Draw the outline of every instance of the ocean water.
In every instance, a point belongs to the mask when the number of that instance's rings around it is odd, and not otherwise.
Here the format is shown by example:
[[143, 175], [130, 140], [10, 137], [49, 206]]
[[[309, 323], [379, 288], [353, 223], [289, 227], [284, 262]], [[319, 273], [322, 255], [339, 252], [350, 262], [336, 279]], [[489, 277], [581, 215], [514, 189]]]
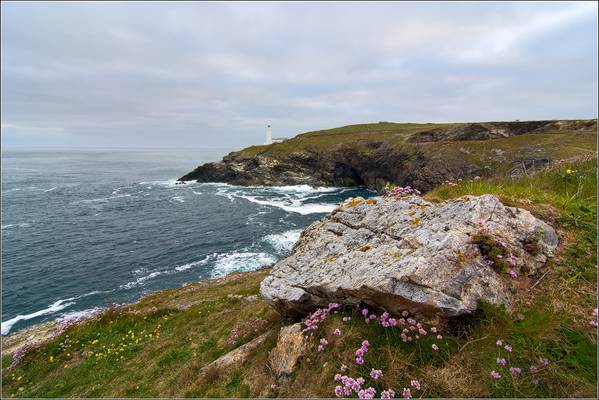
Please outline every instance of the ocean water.
[[305, 227], [328, 213], [341, 201], [349, 197], [374, 195], [363, 188], [313, 188], [306, 186], [266, 187], [242, 187], [219, 183], [176, 185], [175, 180], [201, 163], [219, 160], [226, 150], [130, 150], [97, 149], [58, 151], [8, 151], [2, 153], [2, 335], [36, 323], [75, 314], [84, 314], [110, 304], [131, 302], [152, 291], [179, 286], [185, 282], [218, 277], [236, 271], [249, 271], [274, 262], [287, 254]]

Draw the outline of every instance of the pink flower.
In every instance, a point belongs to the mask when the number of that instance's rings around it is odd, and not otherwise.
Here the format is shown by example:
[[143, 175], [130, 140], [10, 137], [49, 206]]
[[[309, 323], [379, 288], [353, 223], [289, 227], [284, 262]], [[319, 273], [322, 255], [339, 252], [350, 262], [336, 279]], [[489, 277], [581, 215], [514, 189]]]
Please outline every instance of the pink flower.
[[537, 385], [539, 384], [539, 380], [537, 379], [533, 379], [532, 382], [532, 384], [536, 386]]
[[535, 365], [531, 365], [530, 367], [530, 371], [531, 373], [535, 373], [539, 372], [539, 368]]
[[340, 368], [342, 372], [346, 372], [348, 370], [348, 366], [344, 364], [342, 364]]
[[504, 349], [507, 351], [511, 353], [512, 351], [512, 346], [508, 345], [506, 345], [505, 344]]
[[403, 310], [405, 311], [402, 311], [402, 315], [403, 317], [407, 317], [409, 314], [407, 310]]
[[391, 399], [395, 397], [395, 393], [393, 389], [390, 388], [381, 392], [381, 399], [384, 400]]
[[443, 338], [443, 336], [441, 335], [437, 335], [437, 337], [435, 337], [439, 340], [442, 340]]
[[493, 371], [490, 372], [490, 375], [495, 379], [500, 379], [501, 377], [501, 375], [497, 372], [493, 370]]
[[389, 325], [392, 327], [396, 327], [398, 324], [397, 320], [393, 318], [390, 318], [389, 321]]
[[369, 317], [369, 318], [371, 321], [375, 321], [377, 318], [378, 317], [374, 314], [371, 314]]
[[334, 390], [336, 397], [338, 397], [339, 398], [344, 396], [343, 387], [338, 385], [338, 386], [335, 387], [335, 392]]
[[542, 358], [541, 356], [540, 360], [541, 364], [545, 366], [549, 365], [550, 363], [548, 359], [546, 358]]
[[599, 309], [595, 308], [592, 313], [593, 316], [596, 317], [598, 316], [598, 310]]
[[370, 373], [370, 376], [374, 379], [376, 380], [383, 376], [382, 370], [372, 369]]
[[505, 260], [513, 267], [515, 267], [517, 264], [517, 259], [513, 254], [509, 254], [511, 255]]
[[339, 336], [341, 335], [341, 331], [339, 329], [335, 329], [333, 332], [334, 337], [335, 336]]
[[512, 367], [509, 369], [511, 374], [516, 377], [520, 376], [521, 372], [521, 369], [516, 367]]
[[498, 346], [502, 346], [503, 344], [502, 340], [497, 340], [496, 345]]
[[511, 269], [508, 272], [509, 276], [514, 279], [518, 277], [518, 273], [515, 270]]
[[366, 348], [367, 350], [369, 346], [369, 342], [368, 340], [364, 340], [362, 343], [362, 347]]
[[436, 344], [432, 344], [432, 346], [431, 346], [434, 351], [435, 349], [435, 351], [439, 349], [439, 348]]
[[435, 327], [431, 327], [430, 330], [432, 333], [437, 333], [437, 328]]
[[364, 317], [368, 316], [369, 312], [370, 311], [366, 308], [363, 308], [361, 312]]
[[410, 384], [414, 389], [418, 390], [422, 389], [421, 388], [420, 384], [418, 380], [412, 380], [411, 379]]
[[347, 316], [346, 316], [341, 319], [345, 322], [352, 320], [351, 319], [351, 317]]
[[591, 326], [596, 328], [598, 325], [597, 321], [595, 320], [591, 320], [589, 323]]
[[363, 357], [356, 357], [355, 361], [357, 365], [362, 365], [364, 364], [364, 360]]
[[426, 330], [422, 329], [424, 328], [419, 328], [419, 330], [418, 330], [420, 335], [425, 335], [427, 334]]
[[334, 380], [337, 381], [341, 381], [342, 375], [338, 373], [336, 375], [335, 373]]
[[361, 399], [372, 399], [374, 398], [376, 394], [376, 390], [374, 388], [370, 387], [369, 388], [361, 390], [358, 393], [358, 397]]
[[503, 366], [507, 365], [507, 362], [505, 358], [497, 358], [497, 364]]
[[403, 388], [402, 396], [405, 398], [410, 398], [412, 397], [411, 392], [412, 391], [408, 388]]

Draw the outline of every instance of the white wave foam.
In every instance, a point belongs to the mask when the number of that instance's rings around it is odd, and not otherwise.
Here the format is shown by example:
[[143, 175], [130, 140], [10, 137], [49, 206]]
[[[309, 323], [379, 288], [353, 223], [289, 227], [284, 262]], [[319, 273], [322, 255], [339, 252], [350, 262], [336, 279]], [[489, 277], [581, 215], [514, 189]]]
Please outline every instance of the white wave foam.
[[213, 254], [207, 256], [202, 259], [203, 260], [196, 261], [179, 266], [175, 267], [175, 270], [181, 272], [179, 271], [184, 271], [194, 267], [198, 265], [204, 265], [208, 262], [216, 258], [217, 257], [217, 253], [213, 253]]
[[297, 241], [301, 234], [302, 230], [298, 229], [299, 230], [291, 230], [284, 232], [280, 234], [273, 234], [265, 236], [262, 240], [268, 243], [278, 251], [282, 253], [286, 253], [290, 251], [293, 246]]
[[95, 307], [88, 309], [79, 311], [75, 311], [61, 314], [56, 320], [61, 321], [69, 319], [79, 318], [86, 317], [99, 311], [103, 310], [103, 308], [99, 307]]
[[157, 271], [153, 272], [148, 275], [142, 276], [138, 278], [134, 281], [129, 282], [125, 284], [120, 285], [119, 288], [124, 289], [129, 289], [133, 287], [141, 285], [146, 281], [160, 275], [167, 275], [171, 273], [172, 272], [166, 271]]
[[184, 203], [184, 201], [182, 197], [180, 196], [175, 196], [171, 198], [173, 199], [171, 200], [174, 200], [181, 203]]
[[9, 320], [1, 322], [1, 334], [4, 335], [8, 334], [15, 323], [24, 320], [28, 320], [36, 317], [53, 313], [61, 310], [75, 303], [73, 300], [76, 298], [72, 297], [70, 298], [58, 300], [49, 306], [45, 309], [34, 312], [29, 314], [23, 315], [19, 315]]
[[249, 271], [257, 269], [265, 265], [276, 262], [277, 260], [274, 256], [266, 253], [246, 252], [231, 252], [218, 255], [213, 269], [211, 273], [211, 277], [220, 277], [228, 274], [232, 272], [245, 271]]
[[86, 203], [101, 202], [106, 202], [110, 200], [120, 198], [127, 197], [131, 197], [131, 194], [124, 194], [120, 195], [116, 195], [104, 198], [88, 199], [75, 201], [70, 204]]
[[233, 196], [245, 199], [249, 201], [257, 204], [280, 208], [288, 212], [298, 213], [304, 215], [319, 213], [329, 213], [335, 209], [339, 204], [313, 203], [303, 204], [301, 200], [263, 200], [259, 199], [255, 196], [240, 194], [233, 194]]
[[31, 226], [31, 224], [26, 222], [23, 223], [11, 224], [4, 225], [0, 225], [2, 230], [14, 227], [21, 228], [25, 228]]
[[50, 192], [56, 189], [57, 189], [57, 187], [53, 187], [51, 188], [43, 191], [46, 192]]

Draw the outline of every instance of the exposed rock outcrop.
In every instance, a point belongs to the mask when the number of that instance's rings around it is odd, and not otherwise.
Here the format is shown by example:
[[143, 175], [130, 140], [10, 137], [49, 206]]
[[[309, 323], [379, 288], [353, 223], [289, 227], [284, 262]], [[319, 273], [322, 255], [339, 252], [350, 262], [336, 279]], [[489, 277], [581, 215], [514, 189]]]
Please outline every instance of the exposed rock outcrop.
[[478, 300], [509, 306], [512, 300], [510, 271], [520, 276], [534, 274], [551, 256], [559, 241], [554, 229], [525, 210], [505, 206], [493, 195], [467, 196], [437, 205], [427, 202], [417, 195], [400, 199], [384, 198], [376, 203], [357, 198], [346, 201], [329, 216], [314, 223], [304, 231], [289, 256], [276, 264], [271, 273], [262, 283], [260, 291], [265, 300], [284, 314], [305, 314], [330, 302], [352, 305], [363, 303], [397, 313], [405, 309], [417, 314], [437, 314], [445, 316], [454, 316], [475, 311]]
[[290, 375], [294, 370], [300, 358], [303, 354], [307, 347], [307, 340], [302, 331], [301, 323], [297, 323], [289, 326], [282, 327], [280, 331], [276, 347], [272, 349], [269, 355], [269, 363], [275, 376], [280, 380], [284, 379]]
[[[373, 190], [379, 190], [388, 182], [415, 187], [422, 191], [430, 190], [446, 180], [464, 179], [502, 174], [513, 174], [525, 163], [527, 172], [570, 153], [564, 150], [570, 145], [579, 154], [580, 146], [570, 142], [569, 136], [574, 132], [588, 135], [584, 143], [596, 142], [591, 136], [597, 132], [596, 120], [576, 120], [572, 121], [525, 121], [452, 124], [373, 124], [341, 128], [334, 130], [302, 134], [284, 142], [266, 146], [255, 146], [226, 155], [222, 161], [204, 164], [182, 177], [179, 181], [224, 182], [239, 185], [278, 185], [345, 186], [364, 185]], [[550, 139], [541, 133], [561, 134], [564, 140], [559, 140], [559, 147], [555, 143], [557, 139]], [[530, 140], [524, 141], [512, 138], [530, 133]]]

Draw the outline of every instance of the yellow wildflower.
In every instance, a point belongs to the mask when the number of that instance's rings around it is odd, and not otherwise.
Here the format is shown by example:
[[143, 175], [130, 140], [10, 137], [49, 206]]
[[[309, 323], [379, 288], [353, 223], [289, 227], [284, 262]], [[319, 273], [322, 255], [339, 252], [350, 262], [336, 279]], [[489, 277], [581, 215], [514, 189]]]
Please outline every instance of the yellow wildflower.
[[49, 358], [50, 363], [53, 363], [54, 362], [54, 358], [55, 357], [51, 356]]
[[569, 175], [573, 173], [574, 171], [570, 169], [567, 169], [566, 171], [567, 172], [565, 173]]

